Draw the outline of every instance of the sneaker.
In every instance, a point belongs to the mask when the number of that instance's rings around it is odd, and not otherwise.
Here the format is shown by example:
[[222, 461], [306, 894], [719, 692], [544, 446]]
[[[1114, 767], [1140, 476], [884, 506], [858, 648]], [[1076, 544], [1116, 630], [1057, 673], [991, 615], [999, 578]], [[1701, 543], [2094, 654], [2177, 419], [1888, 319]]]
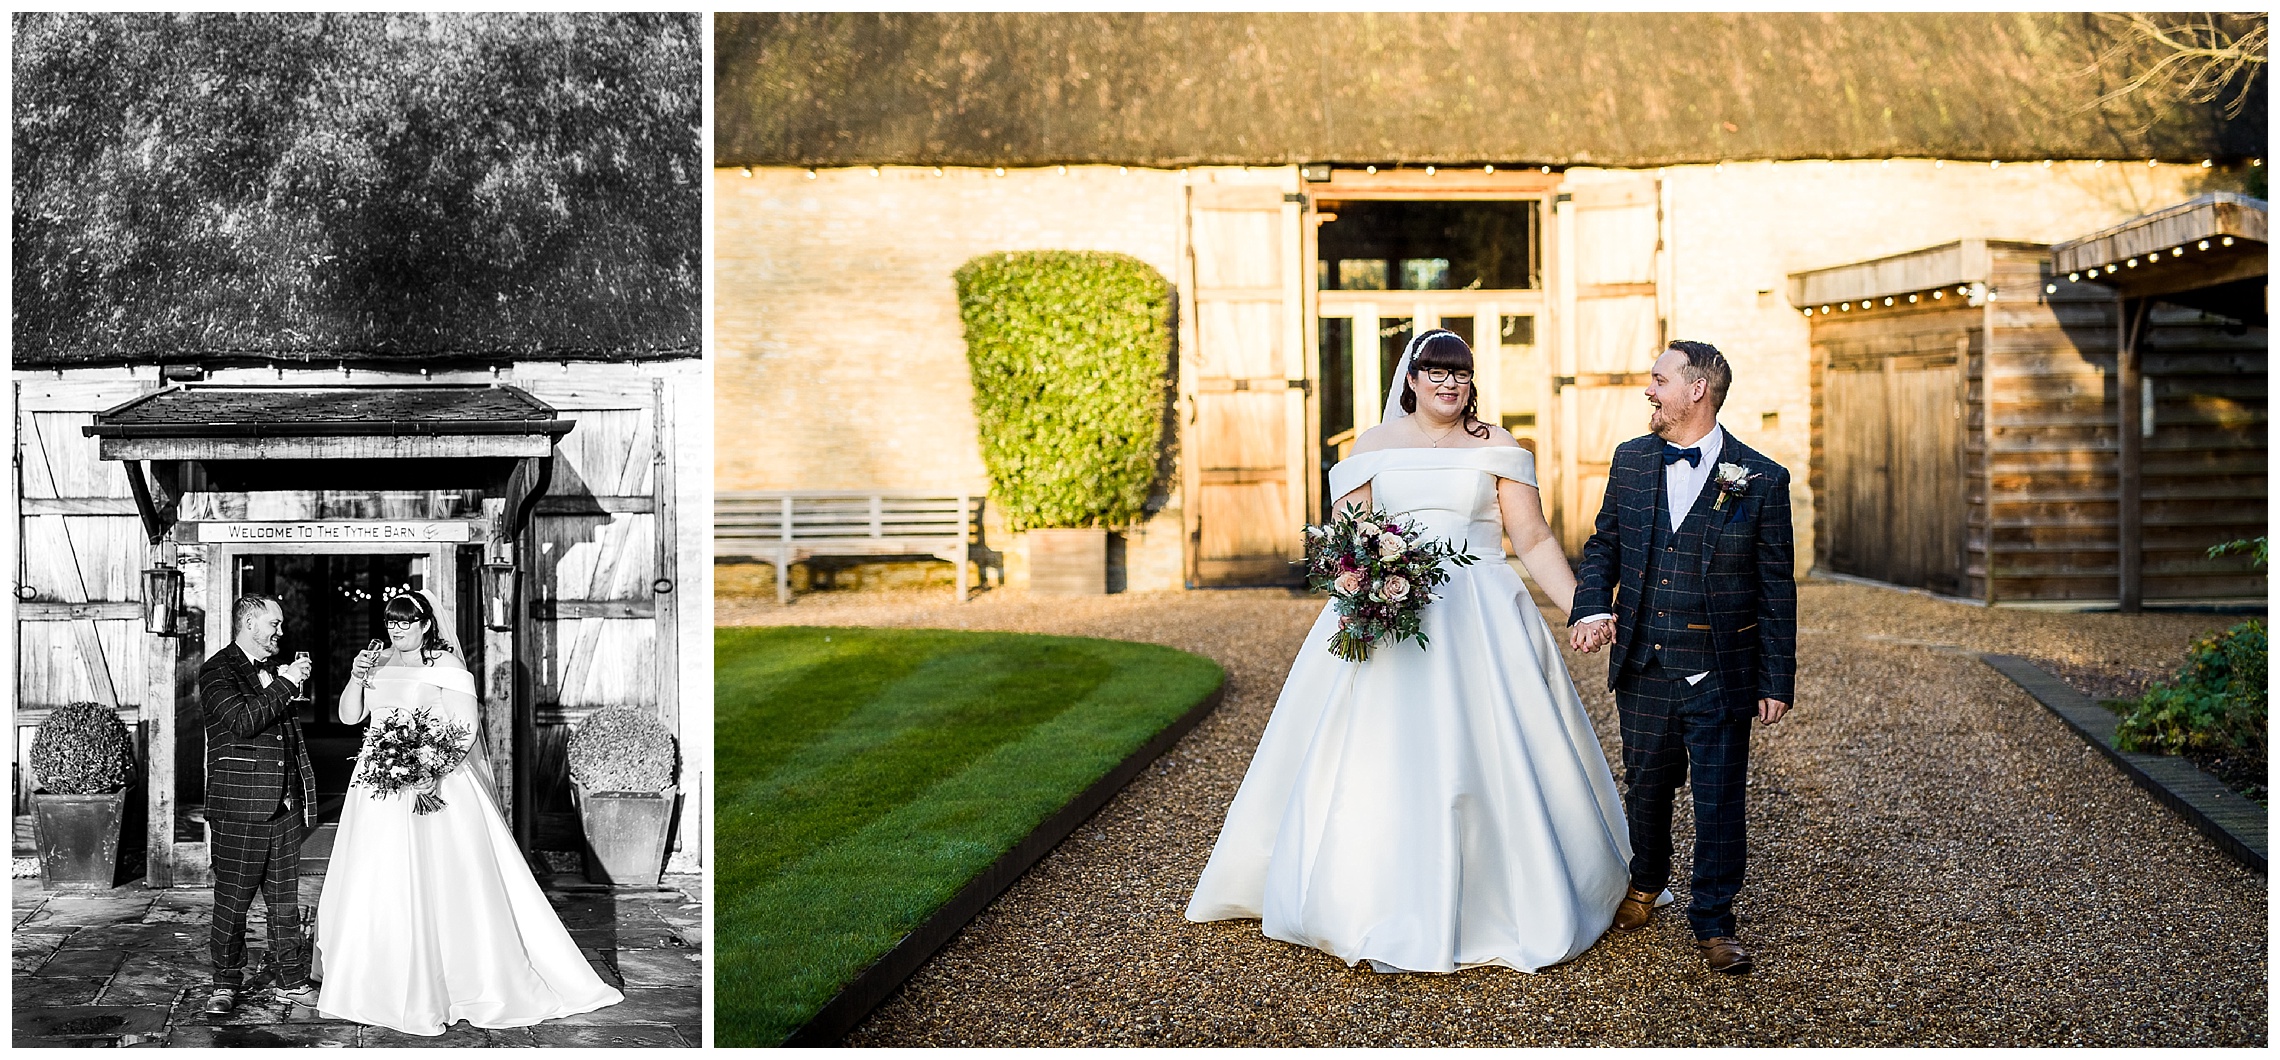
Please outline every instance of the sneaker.
[[276, 999], [300, 1007], [314, 1008], [320, 995], [320, 990], [316, 982], [304, 982], [294, 987], [278, 986], [273, 992]]
[[227, 987], [216, 987], [202, 1007], [202, 1011], [209, 1015], [225, 1015], [234, 1011], [238, 1001], [238, 993], [235, 989]]

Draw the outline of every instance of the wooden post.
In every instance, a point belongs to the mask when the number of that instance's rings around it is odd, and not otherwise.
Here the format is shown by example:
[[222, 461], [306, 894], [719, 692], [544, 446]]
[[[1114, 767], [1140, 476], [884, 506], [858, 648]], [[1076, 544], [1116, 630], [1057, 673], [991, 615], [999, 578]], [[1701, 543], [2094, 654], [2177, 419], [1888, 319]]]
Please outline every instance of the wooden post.
[[[174, 885], [173, 831], [177, 804], [175, 748], [177, 737], [176, 669], [181, 638], [143, 634], [149, 641], [146, 647], [146, 668], [141, 710], [146, 739], [146, 887], [165, 888]], [[151, 548], [155, 563], [173, 564], [176, 550], [170, 538]]]
[[[481, 702], [485, 744], [493, 771], [494, 795], [509, 822], [517, 820], [515, 797], [517, 791], [516, 774], [514, 695], [516, 668], [514, 632], [490, 629], [486, 613], [482, 635]], [[486, 561], [515, 558], [508, 499], [504, 497], [485, 497], [483, 504], [491, 535], [483, 556]], [[478, 593], [487, 592], [486, 586], [478, 584]]]
[[2142, 570], [2141, 458], [2142, 454], [2140, 393], [2141, 375], [2138, 345], [2150, 300], [2122, 297], [2117, 304], [2118, 344], [2117, 370], [2118, 438], [2117, 476], [2118, 496], [2117, 529], [2118, 571], [2118, 611], [2136, 614], [2141, 608]]
[[656, 422], [653, 464], [655, 564], [657, 583], [653, 584], [652, 601], [655, 629], [655, 677], [662, 722], [679, 737], [682, 731], [678, 680], [678, 601], [680, 592], [677, 568], [678, 547], [673, 415], [665, 378], [652, 380], [653, 407]]

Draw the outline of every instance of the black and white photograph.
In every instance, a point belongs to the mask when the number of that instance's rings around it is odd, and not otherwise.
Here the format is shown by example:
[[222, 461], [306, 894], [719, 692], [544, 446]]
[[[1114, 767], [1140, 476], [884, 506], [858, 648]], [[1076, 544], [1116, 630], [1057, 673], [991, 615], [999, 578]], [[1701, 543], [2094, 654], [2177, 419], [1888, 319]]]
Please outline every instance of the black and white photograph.
[[11, 391], [14, 427], [12, 1042], [20, 1046], [701, 1046], [712, 753], [708, 505], [712, 409], [701, 334], [704, 22], [695, 14], [15, 14], [13, 18]]

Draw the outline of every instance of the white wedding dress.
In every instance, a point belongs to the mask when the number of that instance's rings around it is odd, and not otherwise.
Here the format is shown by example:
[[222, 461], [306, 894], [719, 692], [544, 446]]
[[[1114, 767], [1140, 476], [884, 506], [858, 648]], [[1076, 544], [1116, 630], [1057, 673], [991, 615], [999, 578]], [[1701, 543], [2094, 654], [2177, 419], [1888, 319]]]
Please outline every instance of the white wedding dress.
[[[325, 1016], [434, 1037], [460, 1019], [482, 1028], [520, 1027], [613, 1005], [623, 996], [598, 976], [547, 901], [501, 817], [492, 793], [492, 775], [479, 743], [438, 787], [445, 806], [429, 814], [414, 814], [411, 792], [380, 798], [361, 785], [349, 788], [318, 908], [315, 959], [322, 986], [317, 1008]], [[364, 697], [376, 723], [424, 705], [440, 718], [481, 730], [471, 674], [459, 668], [401, 665], [378, 668]]]
[[1195, 921], [1259, 917], [1264, 934], [1388, 971], [1446, 972], [1486, 964], [1533, 971], [1580, 956], [1607, 930], [1628, 886], [1628, 833], [1611, 771], [1550, 632], [1503, 554], [1495, 482], [1501, 477], [1535, 485], [1533, 455], [1521, 448], [1391, 449], [1357, 455], [1331, 470], [1333, 497], [1372, 482], [1374, 506], [1423, 524], [1423, 538], [1464, 541], [1480, 563], [1456, 568], [1421, 617], [1428, 648], [1411, 641], [1378, 644], [1364, 663], [1343, 662], [1326, 650], [1338, 616], [1327, 606], [1303, 643], [1185, 915]]

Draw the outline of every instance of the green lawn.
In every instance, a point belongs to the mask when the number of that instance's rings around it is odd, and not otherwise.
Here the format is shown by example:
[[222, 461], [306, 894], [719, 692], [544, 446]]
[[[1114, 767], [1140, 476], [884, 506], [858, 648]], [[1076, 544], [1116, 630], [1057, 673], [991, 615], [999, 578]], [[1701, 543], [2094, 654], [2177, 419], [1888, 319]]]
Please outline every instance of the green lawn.
[[1217, 687], [1224, 672], [1211, 660], [1159, 646], [1093, 639], [949, 631], [797, 628], [716, 628], [716, 1037], [721, 1046], [776, 1045], [981, 871], [1067, 802]]

